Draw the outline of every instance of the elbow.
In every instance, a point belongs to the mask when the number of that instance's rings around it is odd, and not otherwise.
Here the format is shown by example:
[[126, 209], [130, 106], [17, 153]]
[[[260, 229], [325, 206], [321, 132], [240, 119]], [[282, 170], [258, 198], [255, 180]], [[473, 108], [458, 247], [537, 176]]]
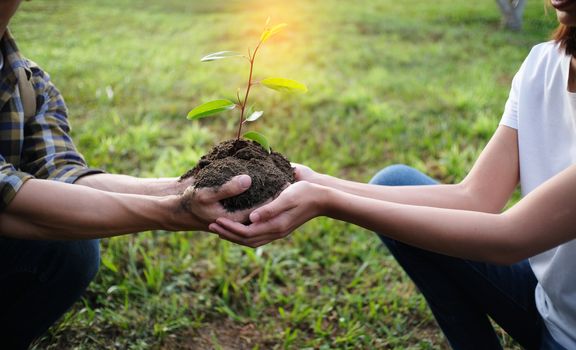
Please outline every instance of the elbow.
[[486, 259], [485, 258], [486, 262], [496, 265], [507, 266], [511, 266], [524, 260], [528, 257], [523, 255], [515, 252], [504, 252], [506, 253], [494, 254]]
[[457, 184], [459, 191], [465, 199], [465, 202], [468, 203], [468, 208], [464, 209], [480, 212], [495, 214], [500, 214], [507, 203], [496, 196], [490, 194], [491, 192], [477, 187], [470, 181], [464, 179], [463, 181]]
[[509, 244], [501, 250], [497, 257], [495, 256], [493, 260], [494, 264], [505, 265], [512, 265], [523, 261], [542, 252], [544, 250], [538, 250], [528, 242], [516, 241]]
[[524, 233], [523, 235], [518, 232], [526, 232], [519, 228], [518, 224], [505, 213], [495, 215], [495, 220], [486, 234], [481, 244], [484, 247], [478, 251], [481, 252], [480, 260], [497, 265], [509, 266], [520, 262], [534, 255], [534, 247]]
[[533, 255], [531, 250], [523, 242], [513, 238], [513, 235], [504, 235], [498, 240], [500, 241], [496, 243], [490, 248], [485, 260], [490, 263], [498, 265], [509, 266], [520, 262], [528, 258]]
[[478, 256], [478, 260], [488, 263], [496, 265], [509, 266], [517, 263], [522, 261], [529, 257], [529, 255], [525, 253], [525, 249], [522, 248], [518, 243], [510, 242], [496, 242], [495, 244], [491, 244]]

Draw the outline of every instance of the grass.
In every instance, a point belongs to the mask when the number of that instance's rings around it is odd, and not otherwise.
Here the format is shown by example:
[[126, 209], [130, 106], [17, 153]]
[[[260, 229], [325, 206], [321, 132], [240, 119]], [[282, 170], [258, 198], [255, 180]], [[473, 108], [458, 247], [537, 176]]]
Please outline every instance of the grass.
[[[456, 182], [464, 176], [498, 124], [512, 77], [533, 44], [546, 40], [556, 21], [538, 1], [528, 1], [522, 33], [500, 31], [498, 6], [492, 1], [481, 2], [361, 0], [350, 2], [334, 0], [310, 1], [229, 0], [225, 2], [128, 0], [39, 0], [23, 3], [11, 26], [23, 52], [47, 70], [67, 99], [75, 142], [92, 166], [112, 172], [148, 177], [179, 176], [215, 143], [234, 136], [235, 117], [189, 122], [184, 117], [191, 107], [214, 97], [233, 97], [233, 86], [243, 86], [245, 68], [240, 61], [198, 63], [201, 56], [219, 50], [243, 50], [254, 45], [268, 15], [274, 23], [286, 22], [290, 26], [267, 44], [257, 62], [256, 76], [281, 75], [307, 83], [310, 93], [288, 99], [264, 90], [254, 92], [253, 101], [267, 113], [252, 129], [267, 133], [276, 150], [319, 171], [364, 182], [382, 167], [395, 163], [408, 163], [446, 182]], [[347, 224], [317, 218], [284, 240], [253, 250], [226, 243], [207, 233], [193, 232], [172, 233], [158, 231], [102, 240], [102, 268], [83, 299], [35, 345], [39, 349], [441, 349], [447, 346], [422, 297], [372, 233]], [[504, 335], [508, 348], [516, 346]]]

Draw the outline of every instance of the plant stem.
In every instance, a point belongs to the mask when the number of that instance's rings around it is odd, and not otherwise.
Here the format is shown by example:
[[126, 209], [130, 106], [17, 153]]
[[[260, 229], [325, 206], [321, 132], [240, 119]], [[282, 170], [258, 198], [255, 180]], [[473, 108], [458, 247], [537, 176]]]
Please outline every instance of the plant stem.
[[240, 139], [242, 127], [244, 120], [244, 116], [248, 98], [249, 94], [252, 84], [252, 80], [254, 63], [257, 52], [263, 41], [260, 41], [251, 55], [249, 54], [250, 68], [249, 75], [244, 101], [241, 105], [241, 112], [236, 140]]

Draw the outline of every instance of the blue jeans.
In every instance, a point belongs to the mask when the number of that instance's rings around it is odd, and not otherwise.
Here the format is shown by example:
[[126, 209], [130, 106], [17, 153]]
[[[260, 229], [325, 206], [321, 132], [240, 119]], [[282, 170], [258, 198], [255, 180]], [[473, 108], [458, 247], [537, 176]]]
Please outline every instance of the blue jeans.
[[[437, 322], [453, 349], [502, 349], [500, 342], [490, 322], [491, 318], [525, 349], [563, 349], [549, 334], [536, 308], [534, 293], [537, 281], [527, 260], [508, 266], [504, 266], [456, 258], [420, 249], [386, 237], [385, 234], [378, 234], [391, 253], [413, 281], [425, 298]], [[370, 183], [391, 186], [420, 185], [429, 185], [438, 184], [435, 180], [410, 167], [402, 165], [393, 165], [382, 170], [374, 176]]]
[[100, 261], [98, 240], [74, 241], [34, 241], [0, 238], [0, 349], [27, 349], [32, 341], [41, 335], [78, 300], [97, 273]]

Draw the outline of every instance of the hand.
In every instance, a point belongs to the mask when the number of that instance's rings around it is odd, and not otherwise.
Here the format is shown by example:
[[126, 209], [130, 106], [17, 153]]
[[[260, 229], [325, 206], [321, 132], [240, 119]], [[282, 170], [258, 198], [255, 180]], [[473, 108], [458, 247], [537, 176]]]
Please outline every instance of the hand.
[[194, 177], [190, 176], [184, 179], [176, 178], [174, 180], [175, 182], [174, 187], [175, 193], [172, 194], [182, 194], [190, 187], [194, 185], [195, 179]]
[[294, 173], [296, 181], [302, 181], [315, 182], [314, 179], [320, 174], [311, 169], [311, 168], [301, 164], [295, 163], [291, 163], [291, 164], [294, 169]]
[[248, 226], [223, 217], [217, 219], [215, 223], [209, 225], [210, 231], [217, 233], [220, 237], [236, 243], [254, 248], [265, 244], [277, 239], [285, 237], [295, 229], [323, 212], [326, 201], [324, 187], [304, 181], [299, 181], [289, 186], [273, 201], [253, 211], [249, 217], [252, 223]]
[[225, 210], [219, 202], [220, 200], [238, 195], [247, 190], [251, 185], [251, 178], [247, 175], [240, 175], [233, 178], [222, 186], [214, 188], [196, 188], [193, 186], [188, 187], [184, 193], [180, 197], [180, 205], [184, 210], [187, 215], [191, 214], [196, 221], [200, 224], [202, 229], [206, 230], [209, 224], [213, 222], [220, 217], [225, 217], [232, 221], [247, 222], [251, 209], [241, 211], [229, 212]]

